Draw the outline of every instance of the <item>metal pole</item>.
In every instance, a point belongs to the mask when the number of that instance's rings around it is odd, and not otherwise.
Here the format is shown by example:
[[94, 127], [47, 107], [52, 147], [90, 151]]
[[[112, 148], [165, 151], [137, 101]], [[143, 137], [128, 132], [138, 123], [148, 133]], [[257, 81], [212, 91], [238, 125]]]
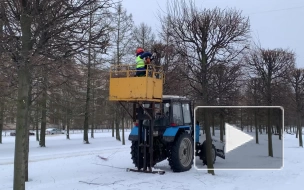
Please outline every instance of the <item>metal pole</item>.
[[155, 102], [153, 102], [152, 105], [152, 115], [151, 122], [149, 128], [149, 147], [150, 161], [150, 165], [149, 170], [152, 171], [153, 161], [154, 163], [153, 158], [153, 137], [154, 129], [155, 113]]
[[[142, 121], [140, 117], [139, 119], [138, 132], [138, 163], [137, 161], [138, 170], [140, 170], [140, 162], [142, 158], [141, 154], [142, 138], [141, 139], [142, 135], [142, 133], [143, 119]], [[139, 114], [142, 114], [143, 113], [143, 109], [140, 105], [139, 107]]]
[[147, 129], [148, 128], [144, 127], [144, 146], [143, 144], [144, 151], [143, 149], [144, 153], [144, 157], [143, 155], [144, 158], [143, 165], [143, 170], [146, 171], [147, 169]]

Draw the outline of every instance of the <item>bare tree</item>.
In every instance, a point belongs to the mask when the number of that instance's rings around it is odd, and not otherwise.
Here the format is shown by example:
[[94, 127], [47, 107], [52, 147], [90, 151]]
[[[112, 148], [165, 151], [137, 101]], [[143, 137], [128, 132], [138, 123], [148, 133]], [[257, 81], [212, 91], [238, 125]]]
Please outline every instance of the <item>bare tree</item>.
[[89, 24], [88, 33], [89, 37], [88, 41], [89, 41], [88, 49], [88, 53], [87, 70], [87, 81], [86, 100], [85, 109], [84, 124], [83, 139], [84, 143], [89, 144], [88, 136], [89, 120], [89, 110], [90, 100], [91, 82], [91, 69], [92, 53], [91, 55], [92, 47], [91, 43], [92, 35], [92, 31], [93, 23], [92, 12], [89, 17]]
[[[114, 52], [112, 63], [116, 65], [121, 65], [125, 62], [134, 61], [134, 49], [133, 28], [134, 24], [132, 14], [128, 14], [126, 9], [123, 8], [121, 2], [115, 7], [115, 11], [112, 18], [113, 18], [112, 22], [114, 26], [113, 39], [113, 46]], [[120, 125], [122, 129], [122, 144], [125, 145], [124, 129], [125, 123], [124, 118], [124, 114], [125, 110], [120, 106], [118, 102], [115, 104], [115, 121], [116, 139], [120, 141], [121, 140], [120, 135]]]
[[296, 69], [292, 71], [290, 78], [290, 83], [294, 90], [294, 94], [293, 101], [295, 102], [296, 108], [295, 106], [296, 114], [297, 128], [299, 139], [299, 146], [303, 147], [302, 132], [302, 116], [304, 105], [303, 103], [304, 99], [304, 69]]
[[43, 73], [42, 81], [41, 85], [42, 93], [40, 104], [41, 112], [41, 120], [40, 135], [40, 139], [39, 143], [40, 147], [45, 147], [45, 137], [47, 121], [47, 103], [48, 95], [47, 97], [48, 85], [48, 74], [47, 69], [45, 66], [42, 71]]
[[[4, 64], [3, 63], [3, 56], [4, 50], [2, 42], [3, 37], [4, 15], [4, 4], [2, 3], [0, 3], [0, 65]], [[4, 112], [4, 98], [2, 94], [0, 94], [0, 144], [2, 144], [2, 132], [3, 128]], [[2, 82], [3, 82], [3, 78], [1, 76], [0, 81], [0, 86], [3, 87]], [[0, 72], [1, 75], [3, 73], [1, 72]]]
[[161, 16], [158, 18], [162, 19], [161, 26], [161, 30], [158, 37], [159, 40], [155, 41], [151, 49], [157, 54], [157, 55], [153, 63], [158, 66], [162, 66], [163, 71], [165, 75], [165, 81], [163, 89], [164, 89], [164, 94], [171, 94], [173, 90], [175, 95], [187, 95], [188, 82], [182, 78], [180, 71], [183, 69], [179, 63], [183, 61], [183, 57], [181, 57], [175, 47], [174, 40], [172, 36], [170, 36], [170, 24], [168, 19], [164, 18], [163, 20]]
[[101, 5], [92, 11], [87, 8], [98, 0], [74, 1], [68, 2], [63, 0], [53, 1], [36, 1], [32, 0], [16, 1], [3, 0], [7, 6], [4, 12], [4, 34], [9, 42], [5, 47], [6, 51], [10, 52], [11, 57], [18, 69], [18, 90], [16, 136], [15, 150], [14, 173], [14, 189], [25, 189], [25, 165], [24, 161], [28, 147], [27, 141], [28, 137], [28, 122], [31, 88], [31, 71], [33, 66], [32, 58], [38, 55], [55, 58], [61, 57], [69, 57], [82, 50], [83, 46], [87, 45], [87, 40], [75, 40], [83, 30], [86, 26], [82, 18], [86, 17], [92, 12], [105, 7], [110, 1], [106, 0], [102, 1], [98, 1]]
[[[97, 54], [101, 56], [105, 54], [110, 44], [110, 34], [109, 34], [112, 30], [110, 23], [110, 18], [111, 14], [109, 9], [99, 9], [101, 3], [97, 1], [89, 6], [90, 13], [87, 20], [88, 28], [84, 29], [85, 33], [86, 33], [84, 37], [88, 43], [88, 45], [84, 46], [84, 50], [81, 54], [77, 56], [78, 61], [82, 64], [86, 65], [86, 96], [84, 118], [84, 125], [83, 123], [84, 130], [83, 139], [84, 143], [89, 144], [88, 134], [89, 124], [91, 117], [90, 109], [92, 89], [91, 90], [92, 84], [92, 68], [93, 54]], [[100, 21], [102, 17], [102, 23]]]
[[152, 46], [155, 40], [155, 35], [152, 30], [152, 27], [151, 27], [145, 23], [141, 23], [137, 26], [135, 26], [133, 33], [133, 37], [136, 46], [144, 48], [147, 51], [152, 51]]
[[[290, 84], [290, 83], [287, 79], [279, 82], [275, 82], [272, 90], [273, 96], [273, 105], [279, 105], [283, 107], [284, 109], [284, 119], [286, 115], [288, 118], [290, 114], [293, 114], [295, 106], [294, 107], [295, 102], [293, 102], [292, 98], [294, 97], [293, 88]], [[282, 111], [279, 109], [273, 109], [274, 111], [274, 116], [273, 121], [274, 121], [273, 125], [275, 130], [274, 129], [274, 134], [279, 136], [279, 140], [282, 140], [283, 128], [282, 124], [283, 122], [282, 115]]]
[[[210, 93], [214, 95], [214, 99], [209, 101], [211, 104], [224, 106], [227, 105], [236, 105], [237, 100], [241, 97], [238, 96], [242, 84], [241, 82], [243, 73], [242, 72], [240, 63], [234, 63], [236, 64], [229, 66], [224, 65], [226, 64], [218, 64], [213, 66], [210, 70], [213, 74], [210, 78], [211, 84], [209, 84], [214, 86], [210, 89]], [[225, 116], [226, 114], [225, 109], [219, 109], [218, 113], [220, 118], [220, 140], [224, 142], [224, 137], [225, 129], [224, 131], [225, 121]]]
[[[276, 83], [279, 83], [286, 79], [286, 78], [290, 72], [294, 67], [295, 61], [293, 53], [287, 50], [279, 49], [267, 49], [257, 48], [252, 50], [252, 52], [246, 56], [246, 61], [248, 65], [251, 69], [252, 74], [260, 78], [261, 78], [264, 88], [265, 86], [265, 91], [263, 95], [265, 102], [267, 106], [272, 106], [273, 102], [273, 98], [274, 96], [272, 91]], [[268, 137], [268, 155], [273, 157], [272, 138], [272, 109], [268, 109], [267, 129]]]
[[[260, 106], [262, 105], [263, 95], [263, 87], [261, 78], [251, 78], [253, 79], [249, 79], [248, 82], [246, 92], [246, 105]], [[254, 115], [254, 121], [256, 140], [256, 144], [259, 144], [258, 127], [258, 113], [259, 109], [254, 109], [253, 113]]]
[[4, 108], [5, 104], [4, 99], [3, 97], [0, 97], [0, 144], [2, 144], [2, 133], [4, 121]]
[[112, 16], [112, 20], [113, 28], [114, 30], [112, 34], [113, 36], [113, 52], [116, 54], [114, 63], [118, 64], [122, 64], [123, 62], [127, 62], [132, 58], [133, 61], [134, 57], [134, 49], [133, 44], [134, 46], [133, 31], [134, 23], [133, 19], [132, 14], [128, 14], [126, 9], [122, 7], [124, 6], [120, 3], [115, 6], [115, 10]]

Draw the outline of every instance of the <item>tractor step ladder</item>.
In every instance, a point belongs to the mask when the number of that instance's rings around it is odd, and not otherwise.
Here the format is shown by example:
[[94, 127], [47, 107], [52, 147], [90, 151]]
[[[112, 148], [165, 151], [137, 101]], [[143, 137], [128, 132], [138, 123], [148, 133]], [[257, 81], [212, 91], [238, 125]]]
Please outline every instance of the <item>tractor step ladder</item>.
[[[133, 113], [128, 113], [132, 118], [134, 122], [138, 121], [138, 155], [137, 166], [140, 166], [140, 163], [143, 163], [143, 167], [136, 169], [127, 168], [127, 171], [164, 174], [166, 171], [153, 171], [151, 165], [153, 165], [153, 137], [155, 113], [155, 102], [162, 102], [163, 92], [164, 75], [163, 70], [161, 66], [157, 66], [150, 64], [146, 71], [146, 76], [136, 77], [136, 65], [115, 65], [111, 66], [110, 73], [109, 100], [119, 102], [122, 104], [124, 102], [129, 103], [133, 103]], [[143, 126], [143, 120], [149, 120], [151, 124], [147, 128]], [[142, 105], [147, 103], [153, 106], [150, 108], [146, 108]], [[124, 107], [127, 112], [129, 110]]]

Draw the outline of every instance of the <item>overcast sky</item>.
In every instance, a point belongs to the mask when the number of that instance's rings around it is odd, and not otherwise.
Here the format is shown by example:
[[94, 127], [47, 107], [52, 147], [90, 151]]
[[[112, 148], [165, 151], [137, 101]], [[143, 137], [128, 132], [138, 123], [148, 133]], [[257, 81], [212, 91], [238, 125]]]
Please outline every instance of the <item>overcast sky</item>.
[[[243, 15], [250, 17], [251, 30], [251, 34], [255, 41], [260, 41], [261, 45], [266, 48], [288, 48], [292, 50], [296, 53], [296, 61], [297, 67], [304, 67], [304, 37], [303, 33], [304, 27], [304, 0], [251, 0], [253, 1], [245, 0], [194, 0], [197, 7], [210, 8], [218, 7], [223, 8], [232, 7], [243, 11]], [[129, 13], [132, 13], [135, 24], [145, 22], [151, 26], [155, 31], [159, 29], [157, 14], [162, 11], [166, 11], [166, 6], [167, 0], [122, 0], [123, 5]]]

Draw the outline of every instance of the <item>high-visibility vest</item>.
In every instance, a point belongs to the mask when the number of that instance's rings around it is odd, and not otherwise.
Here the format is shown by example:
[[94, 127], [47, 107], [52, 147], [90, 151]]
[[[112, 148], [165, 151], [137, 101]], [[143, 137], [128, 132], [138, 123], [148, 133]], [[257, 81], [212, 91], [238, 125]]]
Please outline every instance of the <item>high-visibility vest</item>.
[[136, 61], [136, 65], [137, 63], [136, 68], [141, 68], [145, 67], [145, 64], [144, 59], [141, 59], [140, 56], [137, 56]]

